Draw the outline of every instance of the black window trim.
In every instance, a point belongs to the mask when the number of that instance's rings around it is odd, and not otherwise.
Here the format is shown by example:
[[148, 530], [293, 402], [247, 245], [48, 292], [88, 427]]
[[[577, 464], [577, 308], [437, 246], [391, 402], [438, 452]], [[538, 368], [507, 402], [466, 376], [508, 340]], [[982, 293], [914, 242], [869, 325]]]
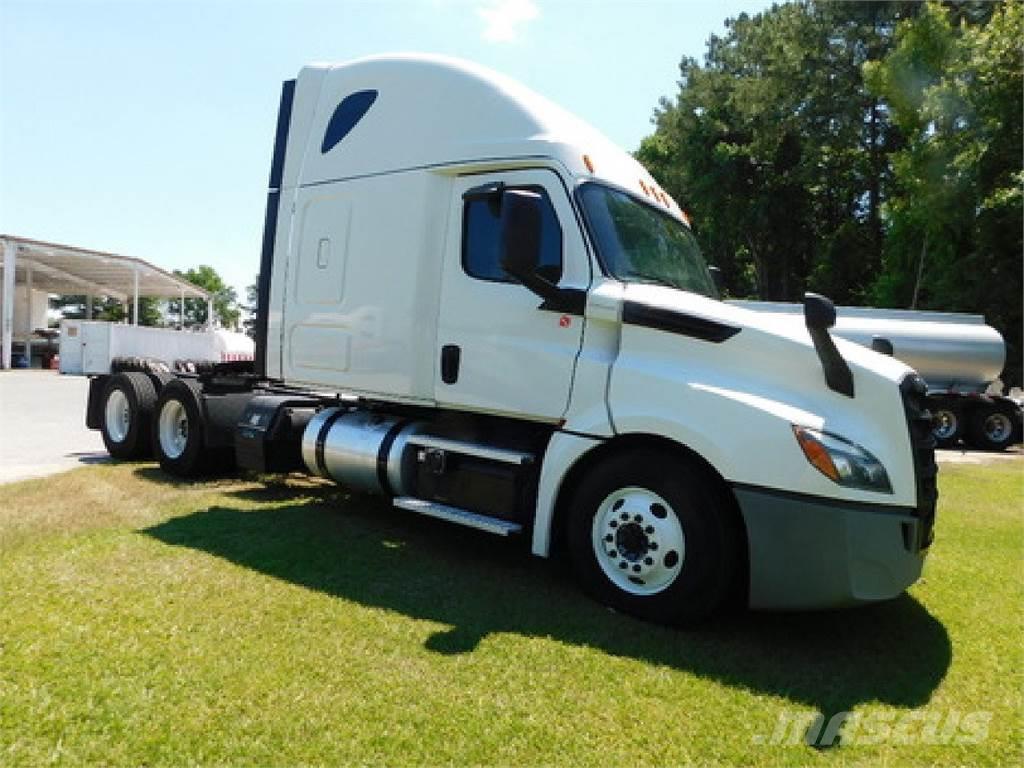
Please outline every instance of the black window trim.
[[[510, 184], [499, 181], [502, 191], [515, 190], [523, 190], [533, 192], [539, 192], [547, 201], [550, 206], [559, 234], [559, 262], [561, 269], [561, 277], [565, 274], [565, 233], [552, 198], [547, 189], [541, 184]], [[467, 208], [473, 199], [463, 199], [462, 212], [460, 254], [460, 263], [464, 274], [471, 279], [490, 283], [510, 285], [522, 285], [520, 281], [510, 275], [506, 279], [485, 277], [472, 274], [469, 270], [467, 264], [467, 251], [468, 223]]]

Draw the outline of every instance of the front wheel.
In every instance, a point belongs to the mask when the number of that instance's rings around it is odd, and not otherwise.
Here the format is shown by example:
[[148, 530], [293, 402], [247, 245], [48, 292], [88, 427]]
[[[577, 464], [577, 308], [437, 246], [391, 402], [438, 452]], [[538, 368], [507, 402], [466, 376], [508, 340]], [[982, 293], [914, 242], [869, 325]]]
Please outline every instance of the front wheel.
[[600, 601], [622, 611], [660, 624], [689, 624], [706, 617], [722, 604], [734, 583], [739, 563], [738, 538], [731, 513], [713, 479], [682, 456], [652, 451], [639, 451], [612, 457], [593, 468], [575, 492], [569, 511], [567, 536], [574, 567], [583, 587]]

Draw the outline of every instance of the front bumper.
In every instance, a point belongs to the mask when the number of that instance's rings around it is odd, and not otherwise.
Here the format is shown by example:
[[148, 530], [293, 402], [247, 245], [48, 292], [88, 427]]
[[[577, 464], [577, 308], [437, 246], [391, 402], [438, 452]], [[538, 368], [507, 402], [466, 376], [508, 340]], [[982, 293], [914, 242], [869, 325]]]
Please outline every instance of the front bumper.
[[911, 509], [830, 500], [738, 485], [734, 490], [746, 526], [750, 569], [749, 600], [750, 608], [792, 610], [829, 608], [895, 598], [920, 577], [931, 527]]

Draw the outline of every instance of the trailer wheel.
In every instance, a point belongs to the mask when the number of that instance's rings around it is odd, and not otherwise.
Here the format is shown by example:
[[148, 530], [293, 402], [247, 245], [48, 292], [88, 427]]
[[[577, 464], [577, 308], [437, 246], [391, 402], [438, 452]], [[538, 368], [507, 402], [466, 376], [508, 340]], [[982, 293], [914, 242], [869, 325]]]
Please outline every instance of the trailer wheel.
[[928, 408], [933, 418], [933, 434], [936, 440], [937, 447], [944, 448], [951, 448], [958, 444], [964, 433], [964, 422], [962, 410], [958, 407], [946, 401], [929, 402]]
[[1003, 450], [1012, 444], [1015, 430], [1015, 416], [1014, 409], [1006, 403], [996, 401], [979, 405], [971, 411], [968, 429], [968, 441], [971, 446], [981, 450], [997, 452]]
[[221, 472], [227, 464], [227, 452], [222, 449], [212, 449], [205, 444], [205, 427], [200, 400], [200, 386], [194, 381], [176, 378], [167, 382], [162, 388], [153, 416], [152, 440], [153, 452], [163, 470], [177, 477], [192, 478]]
[[101, 410], [100, 429], [103, 441], [108, 452], [114, 458], [126, 460], [142, 459], [150, 456], [150, 419], [157, 398], [151, 382], [143, 373], [124, 373], [110, 376], [105, 386], [101, 400]]
[[574, 568], [583, 587], [598, 600], [614, 608], [651, 621], [675, 625], [693, 623], [709, 615], [725, 601], [738, 568], [737, 536], [730, 515], [713, 480], [681, 457], [651, 450], [643, 450], [612, 457], [594, 468], [577, 489], [569, 509], [567, 538]]

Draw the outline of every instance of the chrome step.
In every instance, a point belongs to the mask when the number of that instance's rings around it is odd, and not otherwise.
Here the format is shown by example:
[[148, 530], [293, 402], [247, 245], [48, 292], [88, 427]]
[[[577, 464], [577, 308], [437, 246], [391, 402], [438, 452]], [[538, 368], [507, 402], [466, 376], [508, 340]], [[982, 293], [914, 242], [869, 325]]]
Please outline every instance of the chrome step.
[[409, 437], [408, 441], [410, 445], [453, 452], [477, 457], [504, 463], [519, 465], [533, 463], [535, 454], [525, 452], [474, 443], [430, 435], [417, 434]]
[[467, 510], [413, 497], [396, 497], [393, 502], [395, 507], [470, 527], [493, 534], [507, 536], [522, 531], [522, 526], [517, 523], [472, 512]]

